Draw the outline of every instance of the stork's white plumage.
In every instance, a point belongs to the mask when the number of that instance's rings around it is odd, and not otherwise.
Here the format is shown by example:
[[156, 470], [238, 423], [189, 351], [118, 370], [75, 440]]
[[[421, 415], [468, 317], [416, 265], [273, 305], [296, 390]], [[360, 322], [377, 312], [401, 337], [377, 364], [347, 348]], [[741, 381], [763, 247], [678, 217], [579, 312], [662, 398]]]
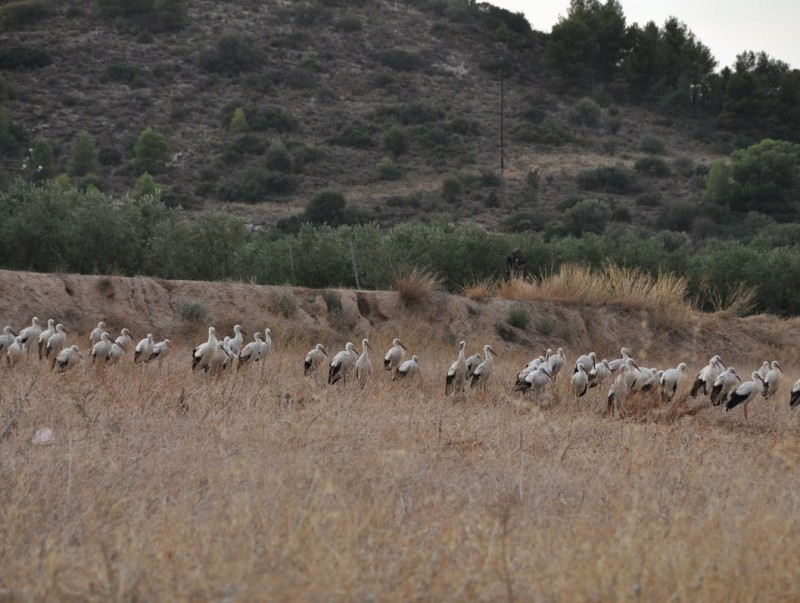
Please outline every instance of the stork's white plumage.
[[144, 362], [148, 363], [156, 359], [159, 367], [162, 365], [163, 361], [168, 355], [171, 348], [171, 344], [169, 339], [165, 339], [154, 344], [152, 352]]
[[366, 382], [372, 371], [372, 364], [369, 356], [369, 352], [372, 348], [367, 338], [363, 338], [362, 341], [362, 352], [356, 363], [356, 376], [362, 388], [366, 385]]
[[622, 347], [620, 351], [622, 357], [609, 361], [609, 366], [613, 372], [615, 372], [623, 367], [626, 363], [628, 359], [632, 357], [630, 350], [626, 347]]
[[250, 342], [246, 345], [244, 347], [239, 355], [237, 371], [244, 365], [256, 362], [260, 359], [264, 346], [263, 337], [259, 331], [254, 332], [254, 341]]
[[527, 374], [521, 383], [516, 384], [515, 391], [520, 391], [524, 394], [529, 391], [539, 395], [552, 381], [552, 377], [550, 373], [550, 365], [546, 362], [544, 362], [535, 369]]
[[206, 342], [200, 344], [193, 349], [192, 356], [192, 371], [201, 369], [207, 371], [210, 362], [216, 351], [218, 341], [216, 337], [216, 331], [213, 326], [208, 328], [208, 338]]
[[334, 356], [330, 363], [328, 381], [331, 385], [341, 380], [345, 384], [348, 375], [354, 368], [359, 356], [355, 349], [353, 342], [346, 342], [345, 350], [341, 351]]
[[677, 388], [684, 373], [689, 369], [686, 363], [681, 362], [678, 367], [665, 370], [660, 380], [662, 402], [666, 403], [672, 401], [677, 390]]
[[123, 328], [120, 335], [115, 339], [115, 343], [122, 348], [124, 352], [130, 351], [133, 341], [132, 337], [128, 328]]
[[419, 360], [417, 355], [413, 355], [411, 359], [403, 362], [398, 366], [393, 377], [393, 381], [399, 379], [412, 380], [418, 373], [419, 375], [420, 365]]
[[556, 353], [552, 355], [547, 359], [551, 367], [551, 374], [554, 381], [558, 374], [566, 364], [566, 358], [565, 353], [563, 348], [559, 347]]
[[48, 327], [40, 333], [37, 339], [38, 346], [38, 350], [39, 360], [43, 359], [46, 346], [48, 340], [55, 332], [55, 320], [51, 318], [52, 319], [48, 319]]
[[147, 360], [152, 353], [154, 345], [155, 345], [152, 333], [148, 333], [147, 336], [138, 342], [134, 349], [134, 364], [142, 364]]
[[264, 332], [264, 337], [261, 356], [259, 360], [263, 359], [267, 355], [271, 353], [273, 349], [273, 341], [271, 337], [271, 328], [266, 328]]
[[36, 342], [42, 331], [38, 317], [34, 316], [31, 321], [31, 325], [21, 330], [17, 336], [24, 349], [24, 354], [27, 355], [31, 342]]
[[120, 345], [115, 340], [108, 355], [106, 359], [106, 365], [112, 365], [116, 364], [126, 355], [126, 350]]
[[3, 334], [0, 337], [0, 353], [4, 353], [14, 342], [16, 339], [17, 335], [10, 326], [6, 325], [3, 330]]
[[404, 358], [407, 350], [399, 338], [394, 338], [392, 342], [392, 346], [385, 354], [383, 362], [384, 369], [390, 371], [395, 370], [400, 365]]
[[727, 401], [728, 397], [734, 389], [741, 381], [734, 367], [729, 367], [721, 373], [713, 383], [710, 399], [713, 405], [717, 406]]
[[56, 355], [54, 365], [58, 372], [62, 373], [81, 362], [83, 357], [79, 349], [78, 345], [73, 345], [63, 349]]
[[574, 368], [573, 373], [578, 371], [578, 366], [582, 365], [588, 374], [592, 369], [594, 369], [596, 365], [596, 352], [590, 352], [589, 354], [585, 354], [580, 356], [576, 361]]
[[304, 375], [308, 376], [314, 373], [324, 362], [328, 356], [326, 351], [321, 343], [317, 343], [306, 355], [304, 361]]
[[45, 357], [49, 359], [52, 358], [52, 362], [55, 363], [55, 359], [58, 354], [64, 347], [66, 340], [66, 336], [67, 334], [64, 327], [61, 323], [58, 323], [55, 328], [54, 332], [48, 339], [45, 346]]
[[[635, 383], [639, 367], [629, 355], [619, 369], [620, 372], [612, 384], [607, 397], [608, 410], [613, 412], [615, 407], [623, 404]], [[622, 351], [627, 351], [624, 347]]]
[[228, 349], [234, 357], [238, 357], [240, 355], [244, 341], [244, 336], [247, 334], [239, 324], [234, 325], [234, 337], [229, 340], [227, 345]]
[[760, 368], [758, 370], [759, 375], [764, 379], [765, 379], [770, 369], [770, 362], [765, 360], [762, 364]]
[[17, 336], [6, 351], [6, 360], [9, 365], [15, 365], [24, 359], [27, 353], [27, 346], [22, 340], [21, 336]]
[[471, 381], [475, 371], [480, 365], [484, 360], [480, 353], [477, 353], [467, 358], [466, 380]]
[[475, 387], [477, 385], [485, 389], [488, 382], [491, 377], [493, 370], [493, 356], [496, 354], [489, 344], [483, 346], [484, 360], [474, 371], [471, 380], [471, 387]]
[[90, 342], [90, 346], [92, 347], [100, 341], [102, 336], [102, 333], [105, 332], [106, 327], [106, 323], [104, 321], [100, 321], [94, 329], [90, 333], [88, 337]]
[[466, 383], [467, 363], [465, 353], [466, 341], [459, 341], [459, 352], [457, 360], [452, 363], [446, 374], [445, 393], [448, 394], [452, 391], [459, 392], [463, 392], [465, 388]]
[[226, 345], [222, 342], [216, 340], [213, 345], [208, 363], [201, 368], [209, 375], [217, 375], [227, 368], [232, 365], [234, 357]]
[[698, 374], [690, 392], [691, 397], [695, 397], [702, 390], [704, 395], [708, 395], [717, 377], [726, 369], [722, 363], [719, 355], [715, 355], [710, 358], [709, 362]]
[[780, 388], [782, 377], [782, 371], [778, 361], [774, 360], [771, 364], [771, 367], [764, 379], [764, 385], [762, 394], [765, 399], [769, 399], [775, 395]]
[[600, 385], [611, 378], [613, 373], [608, 363], [608, 359], [603, 359], [601, 362], [596, 364], [594, 369], [589, 372], [589, 387], [594, 387]]
[[751, 376], [751, 381], [745, 382], [738, 386], [731, 395], [726, 404], [726, 412], [742, 403], [743, 406], [745, 419], [747, 419], [747, 409], [749, 404], [762, 389], [764, 385], [764, 379], [758, 371], [754, 371]]
[[587, 393], [589, 386], [589, 377], [583, 365], [578, 365], [578, 371], [574, 373], [571, 378], [571, 388], [578, 399]]
[[93, 365], [96, 361], [100, 361], [101, 364], [105, 363], [111, 352], [112, 347], [116, 345], [107, 332], [102, 332], [101, 336], [99, 341], [93, 345], [91, 354]]

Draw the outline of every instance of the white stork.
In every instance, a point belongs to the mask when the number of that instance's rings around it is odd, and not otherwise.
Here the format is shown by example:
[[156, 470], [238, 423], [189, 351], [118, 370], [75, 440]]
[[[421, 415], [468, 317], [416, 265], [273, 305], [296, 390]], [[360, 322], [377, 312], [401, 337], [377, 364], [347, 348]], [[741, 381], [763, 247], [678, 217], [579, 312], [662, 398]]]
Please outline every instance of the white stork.
[[31, 325], [21, 330], [17, 338], [23, 347], [24, 354], [28, 353], [30, 342], [36, 342], [42, 331], [38, 317], [34, 316], [31, 321]]
[[548, 358], [551, 368], [551, 374], [554, 381], [558, 374], [566, 364], [566, 358], [565, 353], [563, 348], [559, 347], [556, 353], [552, 355]]
[[445, 388], [445, 393], [448, 394], [452, 391], [459, 392], [463, 392], [465, 388], [466, 383], [467, 363], [465, 353], [466, 342], [462, 340], [459, 344], [459, 354], [457, 359], [451, 365], [446, 373]]
[[764, 385], [762, 394], [765, 399], [769, 399], [776, 394], [780, 387], [782, 379], [782, 371], [779, 362], [775, 360], [771, 362], [771, 367], [764, 379]]
[[489, 344], [483, 346], [484, 360], [473, 372], [471, 380], [471, 387], [475, 387], [477, 385], [484, 389], [492, 374], [493, 370], [493, 356], [496, 354]]
[[148, 333], [146, 337], [138, 342], [134, 349], [134, 358], [133, 360], [134, 364], [143, 364], [149, 357], [153, 350], [154, 342], [152, 333]]
[[[193, 349], [192, 356], [192, 371], [202, 369], [207, 371], [210, 362], [215, 352], [218, 341], [216, 337], [216, 331], [213, 326], [208, 328], [208, 338], [206, 342], [200, 344]], [[152, 336], [149, 337], [152, 345]], [[147, 354], [152, 352], [152, 347]]]
[[55, 358], [55, 365], [57, 372], [62, 373], [81, 362], [83, 357], [79, 349], [78, 345], [72, 345], [72, 346], [62, 349]]
[[601, 362], [596, 364], [594, 369], [589, 372], [589, 387], [594, 387], [599, 385], [610, 379], [613, 373], [609, 366], [607, 359], [603, 359]]
[[413, 355], [411, 359], [403, 362], [398, 366], [393, 377], [393, 381], [399, 379], [406, 379], [410, 380], [419, 373], [420, 367], [419, 359], [417, 355]]
[[239, 361], [237, 365], [237, 372], [244, 365], [253, 362], [257, 362], [260, 358], [264, 347], [263, 337], [259, 331], [254, 332], [254, 341], [251, 342], [244, 346], [239, 356]]
[[126, 354], [126, 350], [120, 345], [115, 340], [108, 355], [106, 359], [106, 365], [112, 365], [117, 364], [124, 356]]
[[355, 372], [356, 370], [356, 377], [362, 388], [366, 385], [367, 380], [372, 372], [372, 364], [369, 356], [369, 352], [372, 348], [368, 340], [365, 337], [362, 341], [362, 353], [356, 361]]
[[615, 372], [623, 367], [626, 363], [628, 359], [632, 357], [629, 349], [623, 346], [620, 351], [621, 353], [621, 358], [609, 361], [609, 366], [613, 372]]
[[675, 368], [670, 368], [664, 371], [664, 372], [660, 379], [661, 393], [662, 402], [666, 403], [671, 402], [674, 397], [681, 379], [688, 368], [687, 364], [682, 362]]
[[234, 325], [234, 337], [228, 341], [228, 349], [232, 355], [238, 358], [242, 349], [244, 338], [247, 334], [239, 324]]
[[345, 349], [336, 354], [331, 361], [329, 369], [328, 383], [332, 385], [341, 380], [344, 384], [348, 375], [354, 368], [359, 356], [355, 349], [353, 342], [347, 342]]
[[478, 367], [484, 360], [480, 353], [476, 353], [471, 356], [466, 360], [467, 364], [466, 375], [465, 377], [467, 381], [471, 381], [475, 371]]
[[[633, 358], [628, 356], [620, 368], [620, 373], [614, 381], [608, 393], [607, 400], [608, 410], [613, 412], [615, 406], [622, 405], [635, 384], [639, 368]], [[622, 351], [627, 351], [624, 347]]]
[[745, 420], [747, 417], [747, 408], [749, 404], [759, 391], [762, 391], [764, 384], [764, 380], [758, 371], [754, 371], [751, 376], [751, 381], [745, 382], [738, 386], [731, 395], [726, 404], [726, 412], [740, 404], [743, 404]]
[[4, 327], [2, 336], [0, 334], [0, 353], [6, 351], [16, 339], [17, 335], [9, 325]]
[[385, 370], [390, 371], [395, 370], [400, 365], [404, 358], [407, 350], [399, 338], [394, 338], [392, 342], [392, 346], [386, 353], [384, 357], [383, 366]]
[[91, 348], [100, 341], [102, 336], [102, 333], [105, 332], [106, 327], [106, 323], [104, 321], [100, 321], [94, 329], [90, 333], [88, 337], [90, 344]]
[[535, 394], [542, 392], [548, 384], [552, 383], [552, 376], [549, 371], [551, 367], [545, 361], [535, 369], [527, 374], [522, 382], [515, 385], [515, 391], [520, 391], [524, 396], [526, 392], [531, 391]]
[[308, 376], [315, 372], [323, 363], [328, 356], [326, 351], [321, 343], [317, 343], [306, 355], [304, 361], [304, 375]]
[[800, 379], [797, 380], [791, 389], [790, 396], [790, 403], [789, 401], [790, 408], [794, 408], [800, 405]]
[[129, 329], [123, 328], [120, 335], [115, 339], [115, 343], [119, 346], [126, 352], [130, 351], [131, 346], [133, 342]]
[[17, 336], [14, 341], [8, 348], [6, 352], [6, 360], [9, 365], [14, 365], [22, 361], [27, 353], [27, 346], [22, 340], [21, 336]]
[[104, 364], [111, 353], [111, 349], [115, 344], [107, 332], [103, 332], [98, 342], [93, 345], [91, 354], [93, 365], [98, 358]]
[[586, 372], [585, 368], [582, 364], [578, 366], [578, 371], [572, 374], [570, 386], [578, 399], [587, 393], [589, 386], [589, 377]]
[[573, 372], [574, 373], [578, 371], [578, 366], [582, 365], [588, 374], [592, 369], [594, 369], [596, 365], [596, 352], [590, 352], [589, 354], [585, 354], [580, 356], [576, 361]]
[[171, 344], [169, 339], [164, 339], [164, 340], [154, 344], [152, 351], [144, 363], [147, 363], [156, 360], [160, 369], [164, 359], [169, 353], [171, 348]]
[[718, 376], [726, 369], [722, 363], [719, 355], [713, 355], [710, 359], [708, 364], [699, 372], [691, 389], [690, 393], [691, 397], [696, 397], [702, 387], [704, 396], [708, 394]]
[[264, 337], [261, 356], [259, 359], [264, 358], [268, 354], [272, 352], [273, 348], [273, 341], [271, 337], [271, 328], [266, 328], [264, 332]]
[[38, 339], [38, 351], [39, 359], [42, 360], [44, 356], [45, 348], [46, 344], [48, 340], [55, 332], [55, 320], [51, 318], [52, 319], [48, 319], [48, 327], [39, 334]]
[[729, 367], [721, 373], [715, 380], [712, 387], [710, 398], [713, 405], [717, 406], [727, 401], [728, 397], [733, 390], [741, 381], [734, 367]]
[[55, 359], [58, 354], [63, 348], [65, 344], [67, 332], [61, 323], [58, 323], [53, 334], [47, 340], [45, 348], [45, 357], [48, 359], [53, 358], [53, 364], [55, 363]]

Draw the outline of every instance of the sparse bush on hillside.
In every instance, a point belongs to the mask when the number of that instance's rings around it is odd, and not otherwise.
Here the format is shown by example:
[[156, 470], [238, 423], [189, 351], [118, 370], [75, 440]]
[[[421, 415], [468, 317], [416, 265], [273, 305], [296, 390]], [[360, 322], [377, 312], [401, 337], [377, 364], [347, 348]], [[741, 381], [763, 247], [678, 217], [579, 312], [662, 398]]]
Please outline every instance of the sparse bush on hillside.
[[0, 69], [10, 70], [23, 69], [31, 69], [44, 67], [50, 64], [51, 59], [48, 53], [44, 50], [38, 47], [18, 46], [7, 46], [0, 48]]
[[401, 179], [403, 175], [402, 169], [388, 156], [384, 156], [378, 163], [376, 167], [376, 175], [379, 180], [386, 181], [393, 181]]
[[248, 125], [246, 115], [244, 109], [241, 107], [237, 107], [234, 111], [230, 121], [230, 131], [236, 133], [240, 133], [245, 131], [248, 129]]
[[160, 198], [161, 189], [153, 178], [149, 173], [145, 172], [139, 176], [131, 193], [131, 197], [134, 199], [140, 199], [145, 196], [150, 196], [156, 198]]
[[47, 17], [52, 13], [52, 4], [47, 0], [16, 0], [8, 3], [0, 7], [0, 29], [7, 30], [17, 30]]
[[186, 22], [187, 16], [187, 11], [186, 0], [154, 0], [153, 5], [153, 9], [160, 28], [167, 31], [173, 31], [183, 28]]
[[294, 131], [299, 127], [299, 121], [294, 115], [279, 108], [275, 107], [266, 107], [259, 109], [254, 108], [246, 110], [246, 117], [251, 130], [256, 131], [274, 130], [281, 133], [286, 133]]
[[571, 121], [577, 125], [595, 128], [599, 125], [602, 114], [602, 110], [600, 106], [597, 102], [590, 98], [585, 97], [579, 100], [572, 108], [569, 115]]
[[501, 225], [502, 232], [512, 233], [530, 231], [542, 231], [547, 227], [551, 220], [548, 215], [540, 211], [524, 211], [517, 212], [504, 219]]
[[358, 121], [343, 128], [328, 140], [329, 144], [360, 149], [366, 149], [374, 146], [374, 141], [368, 127]]
[[52, 179], [55, 175], [55, 155], [53, 147], [47, 140], [39, 138], [33, 146], [30, 159], [31, 163], [30, 168], [32, 172], [31, 180], [36, 183], [41, 183]]
[[423, 270], [414, 269], [408, 274], [396, 278], [395, 287], [401, 300], [405, 306], [412, 306], [419, 305], [427, 301], [431, 295], [441, 287], [441, 279], [436, 275], [430, 272]]
[[442, 182], [442, 197], [447, 201], [452, 203], [457, 201], [462, 192], [462, 186], [461, 182], [458, 178], [448, 177]]
[[113, 147], [101, 147], [98, 151], [98, 160], [102, 166], [112, 166], [122, 164], [122, 155], [120, 151]]
[[170, 158], [170, 152], [168, 143], [163, 135], [155, 131], [151, 127], [147, 127], [140, 134], [134, 146], [134, 167], [138, 173], [148, 172], [153, 173], [158, 173], [164, 169]]
[[579, 186], [585, 190], [621, 194], [625, 194], [633, 191], [636, 183], [635, 178], [632, 172], [624, 166], [619, 165], [617, 166], [604, 166], [582, 172], [578, 175], [577, 180]]
[[642, 152], [653, 154], [663, 154], [666, 150], [666, 144], [664, 140], [657, 136], [653, 135], [647, 135], [642, 137], [639, 147]]
[[415, 71], [424, 67], [425, 61], [418, 55], [412, 52], [399, 48], [395, 48], [382, 51], [377, 54], [377, 59], [380, 64], [396, 71]]
[[252, 70], [258, 67], [262, 61], [262, 54], [253, 41], [249, 38], [239, 33], [228, 33], [221, 36], [216, 42], [214, 48], [206, 49], [200, 53], [199, 62], [201, 68], [210, 72], [220, 73], [224, 75], [235, 74]]
[[347, 204], [345, 197], [340, 191], [326, 190], [317, 193], [310, 199], [306, 207], [305, 216], [309, 222], [317, 224], [327, 224], [332, 226], [336, 226], [344, 222], [345, 209]]
[[685, 157], [677, 157], [672, 161], [673, 169], [681, 175], [685, 177], [692, 177], [695, 173], [695, 165], [692, 158], [684, 156]]
[[668, 165], [663, 159], [657, 157], [649, 156], [638, 159], [634, 165], [634, 169], [639, 173], [648, 176], [659, 178], [663, 178], [670, 175], [671, 171]]
[[642, 193], [636, 196], [635, 203], [636, 205], [642, 207], [657, 207], [661, 205], [661, 195], [657, 193]]
[[202, 303], [195, 301], [185, 301], [181, 307], [181, 319], [187, 322], [191, 322], [201, 324], [207, 323], [208, 314], [207, 310]]
[[527, 328], [530, 318], [527, 308], [518, 304], [509, 309], [506, 321], [510, 326], [523, 330]]
[[295, 163], [291, 154], [287, 149], [283, 142], [279, 140], [275, 140], [267, 150], [264, 158], [266, 167], [270, 170], [288, 174], [293, 173], [295, 168]]
[[71, 175], [76, 176], [84, 176], [95, 171], [97, 167], [97, 151], [94, 138], [86, 130], [81, 130], [72, 140], [70, 147], [70, 153], [68, 170]]
[[106, 67], [105, 72], [106, 76], [110, 81], [122, 83], [133, 84], [142, 79], [142, 71], [137, 67], [126, 64], [111, 64]]
[[573, 141], [574, 137], [556, 121], [548, 118], [541, 123], [537, 125], [526, 123], [521, 124], [512, 130], [511, 137], [513, 141], [530, 144], [540, 144], [550, 146], [560, 146]]
[[420, 125], [443, 120], [445, 117], [445, 112], [440, 109], [418, 102], [409, 103], [382, 107], [376, 111], [376, 115], [380, 117], [389, 117], [394, 119], [403, 125]]
[[336, 31], [347, 33], [353, 33], [362, 29], [362, 23], [360, 18], [356, 15], [343, 15], [335, 24]]
[[384, 132], [382, 139], [382, 143], [384, 148], [391, 153], [395, 158], [407, 152], [410, 145], [408, 133], [402, 128], [397, 126], [393, 126]]
[[576, 203], [571, 207], [563, 212], [561, 219], [562, 230], [565, 234], [579, 236], [585, 233], [603, 233], [608, 222], [612, 216], [612, 211], [607, 202], [595, 199], [585, 199]]
[[266, 201], [276, 201], [274, 197], [286, 195], [294, 191], [297, 185], [295, 178], [291, 175], [259, 167], [250, 167], [240, 172], [221, 184], [219, 188], [219, 195], [223, 201], [252, 203]]
[[186, 0], [95, 0], [96, 9], [101, 17], [111, 19], [125, 19], [153, 30], [164, 31], [171, 31], [180, 29], [185, 25], [187, 13]]

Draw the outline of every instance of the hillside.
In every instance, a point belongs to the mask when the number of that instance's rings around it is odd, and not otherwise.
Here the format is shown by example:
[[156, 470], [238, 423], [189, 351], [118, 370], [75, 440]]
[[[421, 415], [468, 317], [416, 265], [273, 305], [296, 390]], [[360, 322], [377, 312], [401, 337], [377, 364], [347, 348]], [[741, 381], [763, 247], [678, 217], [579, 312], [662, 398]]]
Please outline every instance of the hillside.
[[[188, 3], [185, 27], [174, 31], [156, 31], [122, 18], [102, 18], [94, 5], [71, 1], [54, 4], [46, 15], [5, 32], [3, 45], [45, 50], [51, 62], [43, 67], [2, 72], [12, 93], [6, 103], [19, 143], [5, 154], [4, 164], [16, 170], [27, 147], [43, 137], [56, 148], [56, 173], [67, 172], [71, 141], [81, 129], [94, 136], [100, 160], [92, 174], [72, 179], [121, 196], [135, 186], [134, 143], [146, 126], [165, 136], [171, 153], [167, 164], [154, 175], [167, 203], [191, 209], [225, 208], [257, 226], [274, 226], [278, 219], [298, 213], [317, 191], [333, 188], [344, 193], [350, 205], [387, 225], [409, 220], [428, 221], [442, 215], [496, 229], [511, 217], [536, 213], [539, 227], [581, 193], [575, 178], [584, 170], [609, 164], [632, 168], [637, 160], [651, 155], [644, 142], [655, 140], [663, 164], [671, 168], [668, 178], [639, 173], [631, 191], [589, 193], [608, 202], [622, 227], [656, 227], [662, 203], [695, 200], [710, 162], [731, 148], [726, 138], [691, 116], [676, 118], [633, 105], [618, 106], [600, 93], [601, 115], [588, 125], [575, 119], [579, 98], [555, 94], [546, 86], [541, 62], [545, 33], [513, 34], [509, 42], [499, 45], [494, 36], [497, 20], [476, 21], [419, 9], [414, 3], [370, 2], [247, 3], [198, 0]], [[382, 168], [377, 164], [389, 154], [384, 138], [389, 131], [401, 131], [409, 147]], [[288, 177], [263, 185], [264, 171], [287, 158], [293, 163]], [[503, 60], [505, 170], [500, 177], [500, 65]], [[236, 107], [244, 108], [248, 123], [233, 133], [230, 122]]]

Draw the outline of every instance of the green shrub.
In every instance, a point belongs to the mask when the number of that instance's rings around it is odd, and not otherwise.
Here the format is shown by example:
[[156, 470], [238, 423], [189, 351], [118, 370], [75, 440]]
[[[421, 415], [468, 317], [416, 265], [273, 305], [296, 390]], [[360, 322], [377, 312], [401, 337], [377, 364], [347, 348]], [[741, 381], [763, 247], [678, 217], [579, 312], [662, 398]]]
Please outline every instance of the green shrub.
[[682, 156], [684, 157], [676, 157], [672, 162], [673, 168], [681, 175], [685, 177], [690, 177], [694, 175], [695, 167], [693, 159], [690, 157]]
[[244, 109], [238, 106], [234, 111], [230, 121], [230, 131], [233, 132], [238, 133], [246, 131], [248, 129], [248, 125], [246, 115]]
[[540, 318], [537, 322], [536, 325], [537, 332], [541, 335], [545, 337], [549, 337], [555, 333], [556, 327], [556, 322], [550, 317], [545, 316]]
[[507, 317], [507, 323], [511, 326], [523, 330], [527, 328], [530, 318], [527, 308], [521, 305], [517, 305], [509, 309]]
[[134, 146], [134, 167], [139, 174], [144, 172], [157, 173], [163, 170], [170, 158], [170, 149], [165, 137], [148, 126], [140, 134]]
[[394, 119], [403, 125], [420, 125], [439, 121], [445, 118], [445, 113], [440, 109], [417, 102], [403, 104], [383, 107], [375, 113], [380, 117], [388, 117]]
[[345, 127], [328, 140], [329, 144], [360, 149], [366, 149], [375, 145], [371, 134], [368, 128], [363, 124], [358, 122]]
[[16, 0], [8, 3], [0, 7], [0, 29], [9, 30], [17, 30], [25, 26], [36, 22], [49, 16], [52, 11], [52, 5], [46, 0]]
[[187, 17], [187, 11], [186, 0], [154, 0], [153, 5], [153, 10], [161, 30], [171, 31], [178, 30], [184, 27]]
[[323, 150], [315, 147], [302, 146], [294, 150], [293, 153], [295, 164], [295, 170], [301, 173], [306, 166], [325, 159], [326, 155]]
[[305, 216], [309, 222], [317, 224], [326, 224], [335, 226], [343, 223], [346, 205], [346, 200], [343, 194], [339, 191], [325, 190], [317, 193], [310, 199], [306, 207]]
[[41, 68], [50, 64], [51, 59], [48, 53], [40, 48], [15, 45], [17, 46], [8, 46], [0, 48], [0, 69], [10, 70], [21, 69]]
[[354, 15], [345, 15], [335, 22], [335, 30], [344, 33], [350, 33], [362, 30], [362, 23], [359, 17]]
[[322, 298], [326, 304], [328, 312], [333, 312], [342, 310], [342, 305], [339, 293], [334, 291], [326, 290], [322, 292]]
[[141, 80], [142, 76], [141, 70], [137, 67], [125, 64], [111, 64], [106, 67], [105, 72], [107, 78], [112, 81], [115, 82], [131, 84], [137, 80]]
[[68, 169], [69, 173], [74, 176], [84, 176], [95, 171], [97, 167], [97, 151], [94, 138], [86, 130], [81, 130], [72, 140], [70, 146], [70, 153]]
[[204, 305], [197, 301], [185, 301], [181, 307], [181, 319], [186, 322], [199, 323], [207, 323], [208, 312]]
[[122, 154], [118, 149], [111, 147], [101, 147], [99, 150], [97, 155], [99, 163], [104, 166], [114, 166], [122, 163]]
[[33, 173], [31, 178], [33, 182], [43, 182], [47, 180], [51, 180], [55, 175], [55, 155], [53, 147], [47, 140], [42, 139], [38, 139], [32, 148], [31, 159], [31, 167]]
[[383, 66], [398, 71], [406, 72], [411, 71], [415, 71], [421, 68], [425, 65], [425, 61], [418, 55], [400, 48], [388, 49], [377, 54], [377, 60]]
[[653, 135], [646, 135], [641, 138], [639, 147], [642, 152], [653, 154], [663, 154], [666, 149], [666, 143], [660, 137]]
[[534, 144], [540, 144], [550, 146], [560, 146], [572, 142], [575, 138], [555, 120], [548, 118], [542, 123], [537, 125], [526, 123], [521, 124], [514, 129], [511, 134], [512, 140], [523, 143]]
[[500, 227], [503, 232], [512, 233], [531, 231], [541, 231], [545, 229], [551, 221], [549, 217], [542, 212], [536, 211], [525, 211], [512, 214], [503, 220]]
[[402, 169], [396, 165], [390, 156], [384, 156], [378, 163], [376, 167], [376, 175], [379, 180], [386, 181], [393, 181], [401, 179], [403, 175]]
[[451, 203], [457, 201], [462, 192], [462, 186], [461, 182], [458, 178], [448, 177], [442, 182], [442, 197], [447, 201]]
[[571, 121], [579, 126], [596, 127], [599, 125], [602, 114], [602, 110], [599, 104], [591, 98], [581, 98], [572, 108], [569, 115]]
[[139, 176], [131, 193], [131, 197], [134, 199], [140, 199], [145, 196], [160, 197], [161, 189], [153, 178], [149, 173], [145, 172]]
[[276, 291], [272, 291], [270, 294], [270, 301], [269, 306], [271, 311], [273, 312], [282, 314], [285, 318], [291, 318], [296, 314], [297, 308], [297, 302], [294, 295], [290, 291], [283, 289]]
[[447, 128], [451, 133], [473, 137], [481, 135], [482, 130], [480, 123], [476, 121], [463, 118], [455, 118], [447, 124]]
[[635, 178], [632, 172], [623, 166], [603, 166], [580, 173], [576, 179], [580, 187], [585, 190], [606, 192], [610, 193], [623, 194], [630, 192], [635, 188]]
[[576, 203], [571, 207], [563, 212], [561, 220], [563, 234], [578, 236], [588, 233], [603, 233], [608, 222], [612, 216], [612, 211], [609, 205], [604, 201], [593, 199], [585, 199]]
[[383, 147], [395, 157], [397, 157], [407, 152], [410, 144], [408, 133], [403, 128], [396, 126], [392, 126], [383, 133], [382, 140]]
[[663, 178], [668, 176], [672, 173], [666, 162], [662, 159], [657, 157], [649, 156], [637, 160], [634, 165], [634, 169], [639, 173], [652, 177]]
[[262, 109], [255, 109], [246, 112], [249, 125], [251, 130], [256, 131], [274, 130], [278, 132], [285, 133], [292, 132], [298, 129], [299, 125], [298, 119], [291, 114], [276, 107], [267, 107]]
[[635, 203], [636, 205], [642, 207], [657, 207], [661, 205], [661, 195], [657, 193], [642, 193], [636, 196]]
[[200, 67], [206, 71], [224, 74], [237, 74], [255, 69], [262, 64], [262, 54], [252, 40], [239, 33], [228, 33], [221, 36], [215, 44], [214, 48], [205, 50], [200, 53], [199, 60]]
[[297, 183], [293, 176], [264, 168], [252, 167], [244, 170], [220, 185], [219, 192], [222, 201], [252, 203], [269, 200], [273, 197], [289, 194], [296, 189]]
[[293, 157], [281, 140], [275, 140], [267, 150], [265, 156], [265, 164], [268, 169], [274, 171], [288, 174], [294, 172], [295, 164]]

